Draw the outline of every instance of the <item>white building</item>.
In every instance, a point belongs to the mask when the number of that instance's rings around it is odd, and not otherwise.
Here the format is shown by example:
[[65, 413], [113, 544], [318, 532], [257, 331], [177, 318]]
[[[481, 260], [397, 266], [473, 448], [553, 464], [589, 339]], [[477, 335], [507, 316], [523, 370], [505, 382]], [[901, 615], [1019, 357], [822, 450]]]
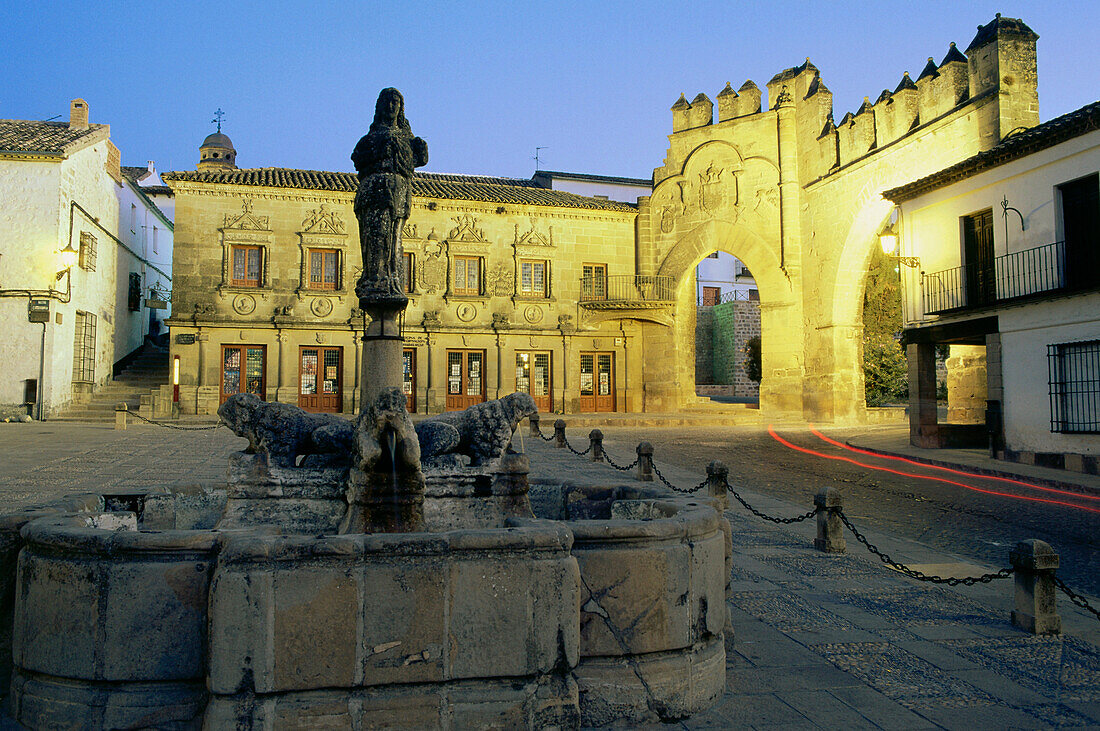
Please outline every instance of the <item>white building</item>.
[[[911, 442], [916, 446], [937, 447], [991, 440], [994, 452], [1005, 458], [1095, 472], [1100, 449], [1100, 121], [1100, 102], [1009, 136], [997, 146], [939, 172], [883, 194], [901, 207], [896, 226], [903, 256], [919, 258], [919, 267], [905, 267], [905, 339], [909, 361]], [[948, 385], [956, 402], [970, 401], [978, 412], [987, 407], [983, 424], [938, 423], [935, 398], [934, 345], [951, 344]], [[962, 372], [953, 384], [949, 372], [953, 363]], [[952, 412], [967, 413], [966, 403], [951, 404]]]
[[119, 150], [109, 140], [109, 125], [89, 123], [88, 104], [80, 99], [72, 100], [69, 122], [0, 120], [0, 411], [6, 416], [28, 413], [49, 418], [71, 403], [88, 399], [96, 387], [110, 380], [116, 365], [143, 345], [151, 317], [145, 303], [153, 282], [170, 282], [171, 223], [121, 170]]

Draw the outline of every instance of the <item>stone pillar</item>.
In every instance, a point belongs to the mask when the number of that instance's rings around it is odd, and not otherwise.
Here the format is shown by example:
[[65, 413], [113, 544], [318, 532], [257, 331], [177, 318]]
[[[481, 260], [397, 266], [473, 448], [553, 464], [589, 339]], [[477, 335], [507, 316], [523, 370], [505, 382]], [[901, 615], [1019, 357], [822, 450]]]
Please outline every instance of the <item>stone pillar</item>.
[[984, 423], [987, 397], [987, 374], [985, 346], [959, 345], [950, 345], [950, 357], [947, 360], [948, 419], [950, 423], [970, 424]]
[[648, 442], [640, 442], [636, 449], [638, 460], [636, 471], [636, 480], [641, 481], [651, 482], [654, 480], [653, 469], [653, 445]]
[[986, 376], [987, 396], [985, 421], [989, 435], [990, 456], [996, 459], [1005, 448], [1005, 441], [1003, 419], [1003, 388], [1000, 333], [991, 333], [986, 335]]
[[375, 401], [379, 393], [388, 388], [399, 388], [402, 383], [402, 356], [403, 344], [396, 315], [390, 312], [384, 313], [377, 317], [372, 311], [372, 320], [367, 327], [363, 340], [364, 345], [361, 371], [360, 402], [360, 412]]
[[909, 396], [910, 443], [914, 446], [936, 449], [939, 445], [936, 393], [935, 348], [933, 343], [908, 343], [907, 349]]
[[814, 504], [817, 509], [817, 536], [814, 541], [815, 548], [820, 551], [830, 553], [846, 553], [846, 542], [843, 531], [844, 527], [839, 515], [842, 508], [842, 501], [841, 492], [835, 488], [827, 488], [815, 494], [814, 499]]
[[529, 435], [532, 437], [536, 437], [541, 438], [541, 433], [539, 424], [540, 420], [539, 414], [537, 412], [529, 415]]
[[361, 337], [353, 327], [354, 359], [353, 381], [352, 388], [352, 413], [358, 413], [360, 408], [361, 400], [360, 392], [361, 386], [362, 346]]
[[1015, 607], [1011, 615], [1013, 624], [1028, 632], [1035, 634], [1058, 634], [1061, 629], [1061, 620], [1057, 613], [1054, 577], [1059, 564], [1059, 556], [1050, 545], [1040, 540], [1030, 539], [1018, 543], [1010, 553], [1010, 562], [1015, 571]]
[[[296, 369], [293, 364], [292, 349], [289, 343], [290, 339], [289, 334], [282, 330], [279, 330], [276, 337], [278, 343], [277, 366], [275, 397], [274, 401], [282, 401], [286, 399], [290, 402], [295, 402], [298, 388]], [[293, 398], [290, 390], [295, 394]]]
[[501, 459], [493, 483], [493, 492], [497, 497], [504, 518], [514, 517], [531, 518], [533, 514], [529, 497], [529, 458], [527, 454], [507, 453]]
[[599, 462], [603, 461], [603, 434], [601, 430], [597, 429], [592, 429], [589, 435], [590, 441], [591, 455], [590, 459], [594, 462]]
[[708, 493], [717, 503], [720, 511], [724, 512], [728, 507], [728, 468], [723, 462], [715, 460], [709, 463], [706, 468]]
[[566, 437], [565, 432], [566, 424], [564, 420], [559, 419], [555, 421], [554, 427], [555, 431], [554, 435], [555, 441], [555, 446], [558, 448], [565, 448], [566, 444]]
[[115, 430], [127, 430], [127, 425], [128, 407], [126, 403], [119, 403], [115, 409]]

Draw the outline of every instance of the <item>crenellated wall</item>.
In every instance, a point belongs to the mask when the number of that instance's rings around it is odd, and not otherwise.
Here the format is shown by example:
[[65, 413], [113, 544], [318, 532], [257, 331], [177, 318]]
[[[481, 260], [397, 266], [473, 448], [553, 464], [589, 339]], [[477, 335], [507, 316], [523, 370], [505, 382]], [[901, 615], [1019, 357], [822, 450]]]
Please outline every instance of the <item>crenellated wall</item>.
[[[1036, 34], [1020, 20], [998, 16], [979, 30], [963, 55], [953, 42], [938, 65], [931, 57], [915, 80], [905, 71], [893, 91], [885, 90], [834, 122], [833, 98], [818, 69], [809, 61], [776, 74], [767, 84], [767, 104], [751, 80], [735, 92], [729, 83], [717, 95], [718, 116], [715, 121], [712, 101], [701, 92], [690, 103], [683, 94], [672, 107], [672, 132], [663, 164], [654, 170], [652, 196], [638, 200], [637, 273], [673, 276], [682, 290], [699, 260], [717, 249], [740, 258], [755, 275], [760, 290], [764, 380], [761, 384], [761, 408], [774, 414], [842, 422], [860, 420], [865, 412], [860, 354], [863, 291], [870, 254], [893, 209], [880, 192], [937, 171], [997, 144], [1014, 130], [1038, 124]], [[694, 298], [678, 295], [676, 322], [645, 335], [646, 408], [671, 408], [693, 397]]]

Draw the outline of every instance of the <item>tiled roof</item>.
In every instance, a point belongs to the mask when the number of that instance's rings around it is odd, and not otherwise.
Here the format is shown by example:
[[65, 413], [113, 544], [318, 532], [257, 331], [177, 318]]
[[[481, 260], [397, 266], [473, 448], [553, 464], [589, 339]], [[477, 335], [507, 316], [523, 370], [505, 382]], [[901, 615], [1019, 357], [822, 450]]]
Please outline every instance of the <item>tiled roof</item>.
[[993, 41], [999, 36], [1003, 36], [1011, 38], [1021, 38], [1027, 40], [1036, 40], [1039, 36], [1020, 19], [1003, 17], [998, 12], [993, 21], [985, 25], [979, 25], [975, 36], [966, 50], [968, 54], [973, 49], [987, 44]]
[[896, 203], [900, 203], [949, 184], [1092, 131], [1100, 130], [1100, 101], [1098, 101], [1029, 129], [1013, 134], [991, 149], [980, 153], [938, 172], [902, 186], [885, 191], [882, 196]]
[[[416, 172], [413, 182], [413, 195], [417, 197], [562, 207], [628, 211], [635, 210], [636, 206], [631, 204], [582, 196], [571, 193], [543, 188], [532, 180], [481, 176]], [[355, 173], [301, 170], [280, 168], [260, 168], [217, 172], [182, 171], [162, 173], [161, 178], [166, 182], [181, 181], [205, 183], [354, 192], [359, 185]]]
[[652, 179], [645, 179], [566, 172], [556, 171], [540, 170], [535, 173], [534, 179], [536, 183], [540, 177], [547, 177], [553, 179], [583, 181], [602, 183], [609, 183], [652, 187]]
[[95, 134], [109, 126], [100, 124], [91, 124], [87, 129], [79, 130], [70, 129], [68, 122], [31, 121], [21, 120], [0, 120], [0, 152], [17, 152], [62, 155], [73, 150], [83, 138], [96, 135], [86, 141], [98, 140], [101, 135]]
[[168, 185], [150, 185], [148, 186], [141, 186], [142, 191], [148, 195], [164, 195], [173, 196], [173, 191]]
[[121, 174], [136, 184], [141, 180], [149, 175], [149, 171], [147, 167], [129, 166], [120, 166]]

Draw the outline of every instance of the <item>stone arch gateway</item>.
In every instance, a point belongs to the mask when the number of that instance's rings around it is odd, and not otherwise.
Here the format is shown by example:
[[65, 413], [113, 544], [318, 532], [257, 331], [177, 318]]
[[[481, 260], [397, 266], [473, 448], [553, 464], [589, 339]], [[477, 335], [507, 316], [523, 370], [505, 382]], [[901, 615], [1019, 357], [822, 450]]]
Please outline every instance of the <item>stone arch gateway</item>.
[[834, 123], [831, 93], [811, 62], [779, 72], [767, 85], [770, 110], [751, 80], [735, 92], [729, 84], [717, 96], [717, 106], [703, 93], [689, 102], [682, 96], [672, 108], [673, 128], [663, 166], [654, 169], [652, 195], [639, 199], [636, 274], [672, 276], [677, 297], [671, 324], [644, 323], [644, 410], [671, 412], [694, 399], [693, 350], [694, 298], [688, 283], [700, 258], [717, 249], [742, 258], [760, 285], [763, 338], [761, 409], [767, 419], [789, 418], [851, 424], [865, 419], [862, 366], [862, 295], [872, 248], [892, 209], [880, 192], [932, 173], [995, 145], [1014, 130], [1038, 124], [1036, 36], [1022, 21], [998, 17], [980, 29], [963, 56], [953, 43], [938, 66], [931, 58], [915, 82], [906, 71], [894, 91], [885, 91]]

